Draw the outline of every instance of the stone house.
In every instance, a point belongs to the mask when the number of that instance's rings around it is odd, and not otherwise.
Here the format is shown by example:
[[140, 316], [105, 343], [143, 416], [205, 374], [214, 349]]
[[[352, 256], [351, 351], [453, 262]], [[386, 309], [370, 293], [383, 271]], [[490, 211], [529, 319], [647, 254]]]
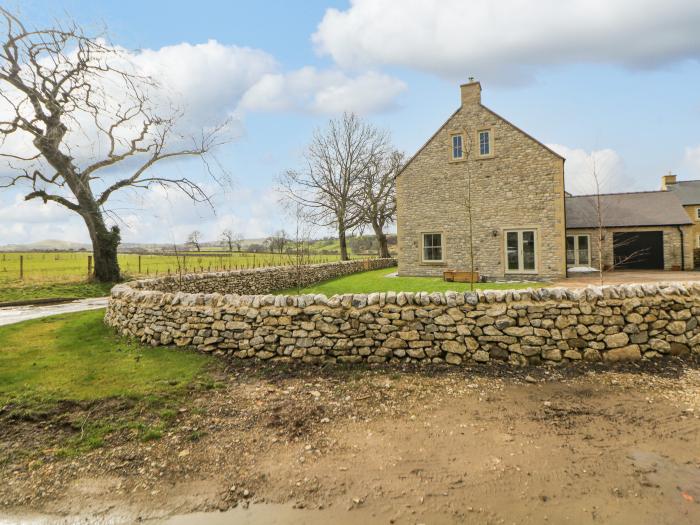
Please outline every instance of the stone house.
[[670, 174], [662, 176], [661, 190], [673, 192], [678, 198], [693, 225], [692, 230], [693, 248], [700, 248], [700, 180], [678, 181], [676, 175]]
[[477, 81], [461, 85], [461, 106], [409, 161], [397, 178], [397, 223], [399, 275], [441, 275], [446, 268], [469, 269], [470, 246], [474, 246], [474, 268], [488, 278], [559, 277], [565, 273], [564, 158], [491, 110], [481, 104], [481, 86]]
[[[481, 103], [481, 86], [478, 81], [461, 85], [461, 105], [407, 163], [396, 178], [399, 275], [440, 276], [448, 269], [468, 271], [472, 268], [470, 254], [473, 246], [473, 268], [483, 278], [491, 280], [548, 279], [564, 277], [571, 266], [599, 266], [598, 245], [603, 230], [603, 266], [648, 269], [692, 269], [692, 244], [700, 241], [700, 230], [693, 241], [693, 226], [676, 195], [671, 192], [646, 192], [603, 196], [600, 214], [595, 213], [597, 200], [585, 196], [569, 197], [564, 188], [564, 158]], [[700, 182], [698, 182], [698, 202], [692, 205], [700, 229]]]

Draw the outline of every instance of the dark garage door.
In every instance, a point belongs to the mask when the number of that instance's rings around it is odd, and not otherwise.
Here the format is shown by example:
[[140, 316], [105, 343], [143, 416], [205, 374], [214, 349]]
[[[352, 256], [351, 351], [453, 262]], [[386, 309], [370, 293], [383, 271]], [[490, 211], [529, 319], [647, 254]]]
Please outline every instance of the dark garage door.
[[663, 231], [647, 231], [645, 232], [615, 232], [613, 235], [613, 251], [616, 268], [625, 269], [664, 269], [663, 244]]

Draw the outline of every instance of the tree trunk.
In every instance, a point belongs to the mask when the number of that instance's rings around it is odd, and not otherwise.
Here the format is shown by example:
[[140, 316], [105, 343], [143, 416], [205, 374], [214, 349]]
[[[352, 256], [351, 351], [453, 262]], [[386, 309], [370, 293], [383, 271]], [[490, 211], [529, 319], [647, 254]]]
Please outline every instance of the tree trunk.
[[117, 256], [117, 247], [120, 241], [120, 234], [118, 226], [114, 226], [109, 230], [106, 225], [100, 212], [96, 205], [91, 213], [81, 212], [89, 232], [91, 238], [93, 250], [95, 279], [100, 282], [116, 282], [121, 279]]
[[378, 256], [381, 258], [389, 258], [390, 254], [388, 248], [388, 244], [387, 237], [382, 228], [377, 225], [373, 225], [373, 227], [378, 244]]
[[345, 227], [341, 225], [339, 228], [339, 239], [340, 251], [341, 261], [345, 261], [349, 260], [347, 246]]

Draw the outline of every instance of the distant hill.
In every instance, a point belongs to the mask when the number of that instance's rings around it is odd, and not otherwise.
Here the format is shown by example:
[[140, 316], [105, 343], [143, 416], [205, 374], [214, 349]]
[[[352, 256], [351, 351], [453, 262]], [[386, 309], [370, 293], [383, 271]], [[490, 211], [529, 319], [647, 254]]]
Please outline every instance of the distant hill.
[[43, 240], [35, 242], [22, 244], [14, 244], [0, 245], [0, 251], [4, 251], [8, 252], [15, 251], [77, 251], [92, 250], [91, 245], [87, 244], [67, 241], [55, 240]]
[[[56, 240], [42, 240], [29, 243], [0, 245], [0, 252], [59, 251], [93, 251], [90, 244]], [[132, 243], [127, 242], [119, 244], [118, 252], [148, 253], [171, 252], [175, 249], [172, 243]], [[376, 252], [376, 243], [371, 235], [363, 236], [348, 236], [348, 245], [351, 252], [357, 255], [364, 254], [372, 254]], [[328, 237], [311, 241], [309, 245], [310, 250], [314, 253], [329, 255], [334, 255], [340, 253], [339, 242], [337, 238]], [[267, 251], [266, 238], [249, 238], [241, 241], [241, 247], [243, 251]], [[214, 251], [224, 251], [225, 249], [221, 242], [213, 241], [201, 242], [201, 248], [203, 252]], [[183, 243], [178, 243], [176, 250], [183, 252], [193, 252], [193, 248]], [[388, 234], [390, 250], [395, 250], [396, 242], [396, 234]]]

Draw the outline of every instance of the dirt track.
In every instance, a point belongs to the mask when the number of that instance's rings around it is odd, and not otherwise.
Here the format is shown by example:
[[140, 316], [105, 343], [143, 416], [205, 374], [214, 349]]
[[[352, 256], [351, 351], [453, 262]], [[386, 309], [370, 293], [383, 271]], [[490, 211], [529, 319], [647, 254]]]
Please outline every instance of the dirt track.
[[[133, 521], [140, 517], [160, 522], [175, 514], [212, 510], [218, 512], [201, 518], [219, 523], [328, 523], [486, 523], [700, 523], [700, 365], [669, 360], [612, 370], [575, 367], [512, 369], [507, 367], [374, 369], [310, 368], [264, 370], [234, 367], [223, 379], [224, 388], [200, 393], [178, 416], [177, 428], [158, 441], [143, 443], [116, 436], [104, 447], [75, 459], [50, 459], [50, 455], [33, 465], [12, 463], [11, 447], [30, 442], [38, 449], [49, 449], [61, 430], [48, 421], [0, 421], [0, 453], [10, 459], [0, 463], [0, 506], [9, 516], [52, 520]], [[172, 523], [191, 523], [197, 516], [172, 519]], [[75, 417], [81, 417], [83, 408], [73, 407]], [[192, 442], [193, 432], [202, 438]]]

